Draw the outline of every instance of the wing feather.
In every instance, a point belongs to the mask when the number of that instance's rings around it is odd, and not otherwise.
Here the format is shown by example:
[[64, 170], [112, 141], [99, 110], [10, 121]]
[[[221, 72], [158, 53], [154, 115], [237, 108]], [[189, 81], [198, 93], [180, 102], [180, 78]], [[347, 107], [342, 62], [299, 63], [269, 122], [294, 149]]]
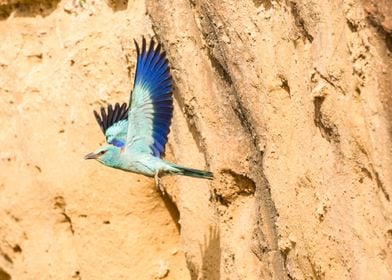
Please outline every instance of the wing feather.
[[109, 104], [106, 111], [104, 107], [100, 107], [100, 114], [94, 110], [94, 115], [96, 119], [99, 126], [106, 137], [107, 142], [118, 147], [122, 147], [125, 145], [127, 132], [128, 132], [128, 111], [127, 104], [123, 103], [120, 107], [119, 103], [116, 103], [114, 107], [111, 104]]
[[135, 40], [137, 56], [137, 61], [133, 93], [130, 99], [131, 105], [128, 116], [128, 129], [126, 149], [129, 151], [150, 153], [155, 156], [160, 157], [164, 152], [168, 134], [170, 130], [170, 126], [173, 113], [173, 100], [172, 96], [173, 84], [168, 61], [165, 52], [161, 52], [162, 48], [160, 42], [155, 48], [155, 43], [152, 39], [147, 49], [145, 38], [142, 38], [141, 49]]

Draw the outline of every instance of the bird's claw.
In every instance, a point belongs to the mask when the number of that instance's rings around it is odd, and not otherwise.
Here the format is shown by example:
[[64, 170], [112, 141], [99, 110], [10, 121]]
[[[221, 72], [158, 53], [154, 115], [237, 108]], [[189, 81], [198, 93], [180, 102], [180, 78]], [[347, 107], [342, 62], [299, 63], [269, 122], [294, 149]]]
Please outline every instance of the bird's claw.
[[160, 184], [159, 172], [156, 172], [154, 178], [155, 178], [155, 182], [157, 189], [159, 189], [163, 195], [165, 195], [165, 191], [164, 187]]

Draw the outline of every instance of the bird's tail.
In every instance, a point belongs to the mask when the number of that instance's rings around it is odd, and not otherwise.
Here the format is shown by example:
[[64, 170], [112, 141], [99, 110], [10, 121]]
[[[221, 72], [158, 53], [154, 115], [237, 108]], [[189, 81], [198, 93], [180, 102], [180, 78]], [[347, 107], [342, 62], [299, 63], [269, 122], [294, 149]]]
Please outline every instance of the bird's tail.
[[213, 173], [209, 171], [206, 171], [189, 168], [173, 164], [170, 164], [176, 169], [175, 173], [186, 176], [200, 178], [212, 180], [213, 178]]

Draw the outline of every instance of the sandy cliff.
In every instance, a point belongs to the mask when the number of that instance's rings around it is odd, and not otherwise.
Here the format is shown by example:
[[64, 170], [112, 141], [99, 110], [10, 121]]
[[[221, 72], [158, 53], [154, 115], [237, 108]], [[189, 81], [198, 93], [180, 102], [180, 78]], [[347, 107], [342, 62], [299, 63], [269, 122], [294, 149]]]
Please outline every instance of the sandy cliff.
[[[48, 1], [0, 0], [0, 119], [2, 123], [0, 138], [0, 279], [371, 279], [388, 279], [392, 277], [392, 98], [391, 85], [392, 15], [390, 1], [312, 1], [227, 0], [195, 1], [113, 1]], [[94, 162], [85, 162], [82, 157], [104, 141], [91, 111], [109, 103], [128, 101], [135, 64], [135, 53], [132, 38], [155, 37], [163, 44], [171, 64], [175, 87], [175, 112], [166, 157], [178, 163], [215, 172], [215, 181], [209, 181], [180, 177], [167, 177], [162, 180], [168, 194], [162, 198], [151, 179], [106, 168]]]

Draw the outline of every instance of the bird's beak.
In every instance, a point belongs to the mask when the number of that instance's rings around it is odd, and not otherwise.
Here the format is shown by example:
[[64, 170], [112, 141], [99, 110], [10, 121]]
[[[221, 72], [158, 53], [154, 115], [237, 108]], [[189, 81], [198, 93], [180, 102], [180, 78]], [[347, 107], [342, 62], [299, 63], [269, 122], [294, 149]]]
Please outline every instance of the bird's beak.
[[97, 157], [98, 156], [94, 153], [90, 153], [88, 154], [83, 158], [87, 160], [88, 159], [96, 159]]

